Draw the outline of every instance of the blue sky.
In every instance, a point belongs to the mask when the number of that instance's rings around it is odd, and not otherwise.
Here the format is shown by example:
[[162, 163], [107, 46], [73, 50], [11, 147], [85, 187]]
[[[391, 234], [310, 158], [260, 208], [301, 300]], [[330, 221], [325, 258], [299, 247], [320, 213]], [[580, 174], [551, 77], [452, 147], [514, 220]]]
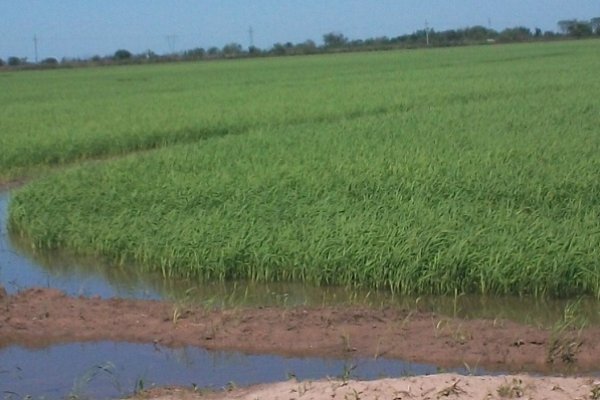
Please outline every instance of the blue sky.
[[253, 27], [254, 45], [268, 49], [276, 42], [300, 42], [310, 38], [320, 44], [323, 34], [332, 31], [341, 32], [351, 39], [384, 36], [392, 37], [422, 29], [427, 21], [430, 27], [439, 30], [489, 24], [495, 29], [523, 25], [530, 28], [539, 27], [543, 30], [557, 30], [556, 22], [561, 19], [587, 19], [600, 16], [600, 0], [337, 0], [0, 0], [0, 59], [15, 55], [34, 60], [33, 36], [37, 35], [39, 58], [54, 57], [89, 57], [96, 54], [107, 55], [122, 47], [136, 53], [150, 49], [158, 53], [183, 50], [198, 47], [222, 46], [232, 41], [249, 46], [249, 27]]

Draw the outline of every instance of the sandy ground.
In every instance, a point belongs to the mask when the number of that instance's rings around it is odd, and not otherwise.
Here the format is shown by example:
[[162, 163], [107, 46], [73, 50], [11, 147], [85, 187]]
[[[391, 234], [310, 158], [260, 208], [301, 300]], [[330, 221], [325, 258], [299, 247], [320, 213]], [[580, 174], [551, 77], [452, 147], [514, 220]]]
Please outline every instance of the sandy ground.
[[495, 399], [563, 399], [567, 400], [600, 398], [600, 382], [589, 378], [532, 377], [523, 375], [505, 376], [483, 376], [479, 377], [448, 374], [412, 377], [398, 379], [385, 379], [373, 381], [307, 381], [303, 382], [291, 381], [267, 385], [262, 385], [210, 394], [179, 389], [162, 389], [142, 394], [137, 398], [161, 400], [188, 399], [199, 399], [220, 400], [225, 399], [248, 400], [379, 400], [387, 399], [394, 400], [421, 400], [444, 399], [476, 400]]

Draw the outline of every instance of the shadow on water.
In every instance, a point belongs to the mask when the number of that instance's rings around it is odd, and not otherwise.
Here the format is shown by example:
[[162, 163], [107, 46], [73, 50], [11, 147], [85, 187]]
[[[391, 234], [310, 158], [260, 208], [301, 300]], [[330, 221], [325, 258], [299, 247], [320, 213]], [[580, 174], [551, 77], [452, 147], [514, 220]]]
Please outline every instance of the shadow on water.
[[[362, 359], [328, 360], [313, 358], [290, 358], [268, 355], [248, 355], [239, 353], [210, 351], [189, 347], [172, 349], [148, 345], [105, 342], [87, 344], [71, 344], [56, 346], [41, 350], [32, 350], [16, 347], [0, 349], [0, 394], [3, 399], [46, 398], [114, 398], [131, 394], [140, 389], [148, 389], [156, 386], [175, 385], [190, 388], [209, 388], [218, 390], [232, 385], [244, 386], [254, 384], [282, 381], [294, 377], [301, 379], [324, 379], [328, 377], [371, 379], [414, 375], [433, 374], [439, 372], [433, 365], [413, 364], [395, 360], [379, 359]], [[462, 368], [453, 371], [464, 374], [469, 372]]]

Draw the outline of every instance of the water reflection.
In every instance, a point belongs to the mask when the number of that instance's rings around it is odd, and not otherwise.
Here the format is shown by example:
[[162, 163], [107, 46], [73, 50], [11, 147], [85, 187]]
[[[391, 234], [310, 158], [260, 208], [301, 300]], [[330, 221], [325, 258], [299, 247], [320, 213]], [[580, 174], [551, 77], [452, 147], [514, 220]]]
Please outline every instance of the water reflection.
[[[106, 342], [97, 343], [60, 345], [40, 350], [33, 350], [16, 347], [0, 349], [0, 393], [6, 399], [43, 398], [116, 398], [134, 393], [137, 389], [168, 385], [220, 389], [232, 384], [243, 386], [254, 384], [282, 381], [294, 376], [301, 380], [322, 379], [347, 375], [354, 378], [369, 379], [438, 373], [435, 366], [422, 364], [413, 364], [396, 360], [372, 359], [327, 360], [315, 358], [290, 358], [268, 355], [248, 355], [232, 352], [214, 352], [190, 347], [171, 349], [149, 345]], [[465, 369], [456, 369], [458, 373], [466, 373]]]
[[4, 286], [9, 293], [14, 293], [20, 290], [31, 287], [50, 287], [60, 289], [71, 295], [83, 295], [87, 296], [98, 295], [103, 297], [154, 298], [159, 298], [162, 296], [150, 286], [144, 283], [137, 274], [114, 267], [88, 268], [76, 262], [63, 260], [58, 258], [52, 262], [50, 257], [29, 253], [27, 245], [11, 239], [7, 231], [8, 193], [0, 193], [0, 284]]

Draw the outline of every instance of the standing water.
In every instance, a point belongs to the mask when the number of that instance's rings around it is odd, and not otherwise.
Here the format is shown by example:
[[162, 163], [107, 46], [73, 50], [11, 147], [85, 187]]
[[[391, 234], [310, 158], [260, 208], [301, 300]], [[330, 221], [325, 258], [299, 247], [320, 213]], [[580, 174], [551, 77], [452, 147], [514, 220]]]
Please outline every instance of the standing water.
[[[4, 399], [45, 398], [115, 398], [132, 394], [137, 390], [166, 385], [219, 389], [231, 385], [246, 385], [279, 381], [295, 376], [299, 379], [322, 379], [328, 377], [350, 376], [365, 379], [420, 374], [432, 374], [438, 370], [435, 366], [383, 359], [362, 359], [330, 360], [315, 358], [291, 358], [269, 355], [249, 355], [236, 352], [209, 351], [191, 347], [172, 349], [153, 345], [107, 342], [56, 345], [41, 349], [31, 349], [15, 346], [0, 348], [0, 395]], [[71, 295], [156, 299], [168, 297], [168, 291], [180, 292], [181, 284], [166, 282], [157, 277], [142, 276], [120, 268], [82, 264], [58, 256], [42, 257], [24, 253], [23, 246], [14, 245], [7, 231], [8, 193], [0, 194], [0, 283], [10, 294], [31, 287], [46, 287], [59, 289]], [[256, 296], [234, 286], [208, 285], [195, 290], [206, 304], [223, 305], [243, 299], [253, 302], [287, 304], [304, 302], [315, 293], [298, 291], [290, 297], [287, 290], [274, 291], [264, 286], [264, 295]], [[229, 290], [229, 299], [223, 296]]]
[[70, 295], [76, 296], [81, 295], [87, 296], [98, 295], [102, 297], [159, 298], [158, 293], [140, 281], [136, 281], [131, 273], [123, 285], [117, 279], [110, 279], [123, 272], [117, 269], [111, 270], [107, 268], [94, 270], [90, 269], [86, 270], [75, 263], [66, 264], [63, 268], [52, 269], [45, 266], [32, 256], [25, 253], [11, 242], [7, 229], [8, 208], [9, 196], [7, 192], [0, 193], [0, 284], [4, 286], [8, 293], [14, 293], [20, 290], [32, 287], [49, 287], [59, 289]]
[[[20, 400], [31, 396], [35, 398], [114, 398], [131, 394], [140, 389], [148, 389], [156, 386], [175, 385], [190, 388], [202, 388], [221, 389], [233, 385], [241, 386], [281, 381], [294, 377], [301, 379], [323, 379], [329, 377], [371, 379], [412, 375], [434, 374], [439, 371], [434, 366], [382, 359], [363, 359], [329, 360], [314, 358], [288, 358], [270, 355], [250, 355], [234, 352], [211, 351], [190, 347], [171, 349], [149, 345], [106, 342], [59, 345], [40, 350], [32, 350], [16, 347], [0, 349], [0, 395], [3, 399]], [[467, 373], [464, 369], [455, 372]]]
[[[211, 307], [246, 306], [302, 306], [353, 305], [382, 307], [391, 306], [422, 311], [432, 311], [443, 315], [470, 318], [510, 319], [523, 323], [550, 326], [562, 318], [565, 307], [574, 301], [564, 300], [552, 300], [518, 297], [488, 297], [475, 295], [437, 296], [422, 297], [394, 296], [384, 291], [371, 291], [334, 287], [320, 287], [290, 283], [221, 283], [198, 283], [187, 280], [165, 279], [159, 274], [142, 273], [132, 266], [122, 266], [66, 256], [59, 252], [34, 253], [26, 241], [10, 236], [7, 231], [7, 218], [9, 194], [0, 192], [0, 282], [10, 294], [31, 287], [49, 287], [59, 289], [72, 296], [91, 296], [148, 299], [183, 300]], [[600, 312], [596, 298], [578, 299], [578, 310], [589, 324], [600, 324]]]
[[[371, 379], [385, 376], [396, 377], [409, 374], [429, 374], [437, 372], [436, 366], [407, 363], [399, 360], [373, 359], [326, 360], [315, 358], [288, 358], [269, 355], [249, 355], [232, 352], [214, 352], [190, 347], [175, 349], [139, 344], [100, 342], [95, 343], [55, 345], [42, 349], [30, 349], [14, 346], [0, 348], [0, 395], [8, 399], [21, 399], [27, 396], [50, 398], [82, 397], [103, 398], [124, 396], [139, 389], [163, 385], [222, 388], [230, 383], [241, 385], [279, 381], [293, 375], [301, 379], [316, 379], [348, 375], [364, 379]], [[10, 294], [31, 287], [46, 287], [59, 289], [71, 295], [152, 299], [171, 299], [183, 296], [188, 300], [211, 306], [266, 305], [291, 306], [301, 304], [310, 306], [347, 304], [399, 306], [461, 317], [509, 318], [531, 323], [548, 325], [560, 318], [566, 303], [558, 301], [547, 302], [520, 298], [484, 298], [480, 296], [466, 296], [418, 298], [396, 298], [385, 293], [349, 290], [341, 288], [322, 288], [293, 284], [196, 284], [163, 279], [159, 276], [137, 273], [135, 269], [87, 262], [54, 254], [32, 254], [25, 243], [11, 237], [7, 231], [8, 193], [0, 193], [0, 283]], [[599, 323], [597, 301], [581, 301], [581, 309], [590, 323]]]

